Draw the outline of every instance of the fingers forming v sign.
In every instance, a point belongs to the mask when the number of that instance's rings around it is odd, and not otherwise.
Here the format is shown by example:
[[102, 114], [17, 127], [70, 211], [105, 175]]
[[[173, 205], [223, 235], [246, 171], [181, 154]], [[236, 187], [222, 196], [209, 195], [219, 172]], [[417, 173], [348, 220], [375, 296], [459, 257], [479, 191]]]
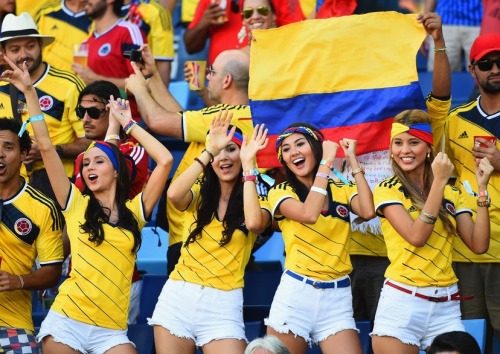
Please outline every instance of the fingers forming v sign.
[[32, 86], [32, 84], [28, 69], [27, 70], [26, 62], [23, 62], [22, 69], [16, 66], [14, 62], [13, 62], [6, 56], [3, 57], [11, 69], [6, 70], [0, 75], [0, 80], [8, 82], [14, 85], [18, 89], [22, 92], [26, 92], [26, 89]]

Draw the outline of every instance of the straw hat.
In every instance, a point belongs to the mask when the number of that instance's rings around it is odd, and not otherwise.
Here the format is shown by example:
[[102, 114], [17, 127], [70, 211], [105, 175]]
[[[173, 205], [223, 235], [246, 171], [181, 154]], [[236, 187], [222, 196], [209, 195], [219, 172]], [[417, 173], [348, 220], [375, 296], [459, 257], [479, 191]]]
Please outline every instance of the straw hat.
[[11, 39], [28, 37], [39, 38], [43, 41], [43, 46], [45, 46], [52, 43], [55, 39], [55, 37], [51, 36], [40, 35], [38, 31], [35, 23], [29, 13], [24, 12], [17, 16], [13, 14], [7, 14], [4, 19], [2, 24], [0, 42], [4, 42]]

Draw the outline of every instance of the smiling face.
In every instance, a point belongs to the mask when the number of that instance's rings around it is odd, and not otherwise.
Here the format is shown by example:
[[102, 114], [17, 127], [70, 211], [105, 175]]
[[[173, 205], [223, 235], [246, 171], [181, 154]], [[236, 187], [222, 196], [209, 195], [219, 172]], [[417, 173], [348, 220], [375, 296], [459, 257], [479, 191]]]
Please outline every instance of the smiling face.
[[393, 139], [391, 145], [391, 152], [393, 155], [394, 162], [404, 171], [410, 174], [423, 174], [424, 171], [427, 154], [431, 152], [431, 149], [427, 143], [420, 139], [406, 132], [396, 135]]
[[212, 162], [212, 166], [220, 182], [232, 182], [236, 181], [236, 179], [241, 177], [241, 161], [239, 156], [240, 150], [239, 146], [235, 142], [231, 142], [214, 158], [214, 162]]
[[282, 157], [284, 162], [291, 172], [296, 175], [299, 180], [303, 183], [307, 183], [306, 180], [311, 179], [315, 167], [317, 162], [311, 146], [305, 136], [298, 133], [294, 133], [283, 140], [282, 145]]
[[19, 138], [16, 134], [9, 130], [0, 130], [0, 186], [12, 183], [18, 183], [21, 164], [26, 157], [26, 152], [21, 152], [20, 147]]
[[[248, 32], [249, 38], [251, 41], [252, 37], [251, 33], [253, 29], [268, 29], [273, 27], [275, 20], [275, 14], [271, 10], [270, 4], [268, 0], [245, 0], [244, 2], [243, 9], [244, 13], [246, 11], [253, 10], [252, 16], [247, 19], [243, 15], [243, 24], [246, 28]], [[261, 14], [258, 10], [259, 8], [264, 9], [266, 6], [268, 10], [268, 14], [266, 15]]]
[[[481, 71], [479, 67], [481, 63], [474, 63], [469, 66], [470, 71], [472, 75], [476, 80], [481, 90], [488, 94], [495, 94], [500, 93], [500, 66], [494, 63], [490, 70]], [[496, 61], [500, 60], [500, 52], [497, 51], [489, 53], [479, 60], [479, 62], [486, 62], [491, 60]]]
[[114, 168], [111, 161], [104, 151], [103, 151], [97, 147], [93, 147], [85, 153], [82, 163], [82, 176], [87, 186], [94, 194], [102, 191], [114, 189], [113, 184], [115, 184], [118, 174]]
[[25, 37], [18, 38], [7, 40], [5, 46], [5, 55], [12, 61], [21, 69], [24, 61], [30, 74], [34, 72], [38, 68], [39, 68], [42, 61], [42, 57], [41, 53], [42, 49], [42, 45], [41, 40], [37, 38]]

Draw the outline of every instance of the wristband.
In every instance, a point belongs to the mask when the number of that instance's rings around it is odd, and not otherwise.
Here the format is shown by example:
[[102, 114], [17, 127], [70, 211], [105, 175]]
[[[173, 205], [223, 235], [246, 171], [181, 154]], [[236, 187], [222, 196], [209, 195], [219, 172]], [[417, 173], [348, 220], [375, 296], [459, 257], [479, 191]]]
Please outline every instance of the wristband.
[[18, 136], [21, 137], [25, 131], [28, 123], [33, 122], [44, 120], [44, 116], [43, 114], [39, 114], [39, 115], [32, 116], [30, 117], [24, 122], [23, 123], [19, 131]]
[[18, 277], [20, 281], [21, 285], [21, 289], [25, 288], [24, 287], [24, 281], [21, 275], [18, 275]]
[[256, 182], [257, 176], [255, 175], [243, 175], [242, 180], [243, 183], [249, 181], [251, 181], [255, 183]]
[[117, 134], [110, 134], [105, 137], [104, 141], [107, 142], [111, 140], [118, 140], [118, 141], [120, 140], [120, 136]]
[[324, 159], [323, 158], [320, 162], [320, 165], [324, 165], [331, 169], [332, 169], [332, 164], [331, 162]]
[[328, 180], [329, 179], [329, 175], [324, 173], [318, 172], [317, 174], [316, 172], [316, 177], [320, 177], [324, 178]]
[[486, 197], [487, 199], [488, 195], [489, 195], [487, 190], [483, 190], [485, 191], [480, 191], [478, 195], [478, 197]]
[[312, 185], [311, 190], [312, 192], [316, 192], [321, 194], [325, 196], [327, 196], [327, 190], [319, 187], [313, 186]]
[[248, 170], [243, 171], [243, 176], [249, 176], [254, 175], [252, 176], [257, 176], [261, 173], [255, 168], [254, 169]]
[[489, 197], [484, 201], [479, 201], [479, 199], [477, 199], [477, 206], [480, 207], [488, 207], [488, 209], [491, 205], [491, 200]]
[[131, 119], [123, 128], [123, 129], [128, 136], [132, 130], [137, 124], [134, 120]]
[[437, 217], [429, 213], [428, 213], [423, 210], [422, 209], [421, 214], [430, 220], [434, 221], [433, 222], [434, 224], [437, 220]]
[[56, 151], [60, 158], [62, 158], [64, 154], [64, 152], [61, 146], [62, 145], [56, 145], [55, 147]]

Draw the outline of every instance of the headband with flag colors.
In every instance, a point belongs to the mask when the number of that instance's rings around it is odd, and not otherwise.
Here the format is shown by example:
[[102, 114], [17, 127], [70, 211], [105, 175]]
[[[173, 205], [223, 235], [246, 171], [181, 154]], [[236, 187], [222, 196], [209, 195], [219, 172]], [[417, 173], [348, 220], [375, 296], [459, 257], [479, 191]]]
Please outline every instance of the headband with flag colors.
[[308, 135], [312, 137], [316, 140], [322, 143], [324, 139], [321, 135], [308, 127], [299, 126], [297, 127], [292, 127], [288, 128], [280, 134], [276, 141], [276, 151], [278, 154], [278, 160], [282, 162], [282, 143], [284, 139], [294, 134], [294, 133], [298, 133], [304, 135]]
[[392, 123], [391, 136], [390, 140], [393, 141], [394, 137], [402, 133], [407, 133], [418, 138], [431, 145], [433, 145], [433, 136], [432, 132], [431, 125], [427, 123], [420, 123], [412, 124], [408, 126], [400, 123]]
[[236, 131], [235, 131], [233, 136], [231, 140], [232, 141], [235, 143], [240, 147], [242, 146], [243, 138], [242, 134], [240, 132]]
[[119, 166], [117, 158], [114, 152], [108, 143], [101, 141], [93, 141], [90, 145], [85, 152], [84, 157], [85, 158], [88, 152], [91, 148], [96, 147], [103, 151], [110, 160], [115, 170], [119, 172]]
[[[302, 21], [278, 28], [252, 31], [255, 40], [251, 44], [249, 95], [253, 124], [265, 124], [268, 129], [269, 145], [257, 154], [258, 167], [273, 167], [280, 166], [274, 147], [279, 134], [293, 122], [302, 121], [317, 127], [329, 141], [337, 141], [344, 138], [357, 139], [357, 154], [386, 150], [392, 123], [396, 115], [407, 109], [426, 109], [425, 102], [418, 80], [416, 56], [426, 33], [422, 25], [418, 23], [416, 15], [405, 15], [394, 12], [376, 12], [360, 15]], [[273, 65], [269, 65], [269, 58], [273, 58]], [[337, 154], [343, 157], [343, 150]]]

